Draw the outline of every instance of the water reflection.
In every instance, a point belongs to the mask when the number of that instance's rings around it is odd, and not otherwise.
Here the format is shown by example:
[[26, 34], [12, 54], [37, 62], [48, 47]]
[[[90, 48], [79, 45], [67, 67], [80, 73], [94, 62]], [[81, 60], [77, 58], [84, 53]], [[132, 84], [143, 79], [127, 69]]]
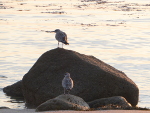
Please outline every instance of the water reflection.
[[[24, 109], [25, 107], [24, 99], [22, 98], [14, 97], [13, 99], [11, 96], [11, 98], [8, 96], [2, 96], [0, 99], [1, 106], [5, 106], [15, 109]], [[2, 95], [1, 92], [0, 95]], [[3, 93], [3, 95], [4, 95], [4, 94]]]

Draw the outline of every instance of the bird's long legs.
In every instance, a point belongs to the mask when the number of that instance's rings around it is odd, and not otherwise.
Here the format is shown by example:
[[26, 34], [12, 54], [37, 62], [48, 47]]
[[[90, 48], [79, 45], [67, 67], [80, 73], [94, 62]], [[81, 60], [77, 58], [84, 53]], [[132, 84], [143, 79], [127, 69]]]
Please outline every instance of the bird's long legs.
[[63, 42], [62, 44], [62, 49], [63, 47]]
[[[58, 42], [58, 49], [59, 47], [59, 40]], [[62, 49], [63, 47], [63, 42], [62, 44]]]
[[65, 87], [64, 89], [64, 96], [65, 94]]
[[58, 42], [58, 49], [59, 47], [59, 40]]
[[67, 91], [67, 94], [69, 94], [70, 90], [69, 88]]

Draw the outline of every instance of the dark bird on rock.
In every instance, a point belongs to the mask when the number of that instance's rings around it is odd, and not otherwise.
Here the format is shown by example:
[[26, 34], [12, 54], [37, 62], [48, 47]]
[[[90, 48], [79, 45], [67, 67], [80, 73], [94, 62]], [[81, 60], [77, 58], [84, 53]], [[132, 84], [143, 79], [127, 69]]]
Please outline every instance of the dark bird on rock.
[[69, 45], [68, 41], [67, 40], [67, 34], [64, 32], [58, 29], [54, 30], [56, 31], [52, 31], [50, 32], [55, 32], [56, 33], [55, 37], [58, 42], [58, 48], [59, 46], [59, 42], [62, 42], [62, 47], [63, 49], [63, 44], [68, 45]]

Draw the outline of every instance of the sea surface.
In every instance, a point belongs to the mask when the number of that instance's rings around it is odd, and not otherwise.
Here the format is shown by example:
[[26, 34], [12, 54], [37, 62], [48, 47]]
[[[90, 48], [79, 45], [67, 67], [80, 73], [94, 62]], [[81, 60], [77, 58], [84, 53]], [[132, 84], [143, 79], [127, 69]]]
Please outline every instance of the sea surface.
[[22, 78], [28, 71], [33, 65], [40, 56], [45, 52], [52, 49], [57, 48], [57, 43], [54, 33], [47, 33], [44, 31], [51, 31], [56, 29], [60, 29], [67, 33], [70, 45], [64, 45], [65, 49], [73, 50], [87, 55], [92, 55], [99, 59], [124, 72], [130, 78], [136, 83], [140, 90], [139, 95], [139, 101], [138, 106], [150, 108], [150, 0], [125, 0], [127, 1], [119, 0], [109, 0], [105, 1], [97, 0], [2, 0], [0, 3], [0, 106], [6, 106], [11, 108], [20, 109], [25, 108], [25, 102], [21, 99], [15, 99], [8, 96], [3, 93], [2, 89], [7, 86], [12, 84], [22, 79]]

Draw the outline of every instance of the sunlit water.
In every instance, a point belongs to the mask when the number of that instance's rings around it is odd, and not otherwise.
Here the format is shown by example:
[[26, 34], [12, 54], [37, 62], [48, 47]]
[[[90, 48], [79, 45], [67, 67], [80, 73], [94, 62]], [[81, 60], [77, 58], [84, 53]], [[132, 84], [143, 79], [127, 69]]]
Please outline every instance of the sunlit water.
[[85, 0], [81, 1], [73, 0], [4, 0], [0, 2], [0, 53], [1, 51], [0, 60], [0, 106], [7, 106], [7, 107], [20, 109], [25, 107], [24, 102], [21, 100], [12, 99], [4, 94], [2, 90], [3, 87], [10, 85], [22, 79], [22, 78], [28, 71], [40, 56], [45, 52], [49, 50], [53, 49], [57, 47], [57, 42], [54, 37], [55, 34], [43, 32], [42, 30], [54, 30], [58, 28], [66, 32], [68, 36], [69, 46], [64, 46], [64, 48], [72, 50], [88, 55], [92, 55], [98, 58], [120, 70], [126, 73], [128, 77], [132, 79], [138, 86], [140, 90], [140, 93], [138, 106], [142, 107], [146, 107], [150, 108], [150, 12], [150, 4], [149, 0], [133, 0], [131, 4], [128, 0], [127, 2], [117, 1], [113, 0], [113, 2], [103, 3], [100, 1]]

